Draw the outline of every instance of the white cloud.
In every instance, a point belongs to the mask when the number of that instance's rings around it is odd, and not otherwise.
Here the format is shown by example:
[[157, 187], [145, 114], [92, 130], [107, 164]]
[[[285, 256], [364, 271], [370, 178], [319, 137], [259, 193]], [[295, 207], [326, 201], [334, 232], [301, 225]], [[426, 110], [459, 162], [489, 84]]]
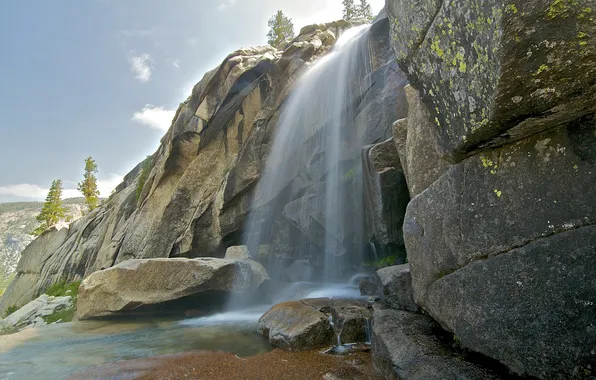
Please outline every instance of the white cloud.
[[[49, 191], [49, 188], [45, 188], [38, 185], [30, 184], [17, 184], [13, 185], [0, 186], [0, 196], [21, 199], [44, 200]], [[98, 179], [98, 187], [101, 197], [108, 197], [111, 193], [123, 180], [123, 176], [115, 174], [110, 174], [107, 179]], [[83, 195], [75, 188], [64, 188], [62, 197], [63, 199], [80, 197]]]
[[27, 184], [17, 184], [15, 185], [0, 186], [0, 196], [4, 196], [35, 199], [41, 199], [46, 197], [48, 190], [37, 185]]
[[180, 60], [178, 59], [174, 59], [173, 61], [172, 59], [172, 64], [175, 69], [180, 69], [181, 65], [180, 67]]
[[151, 63], [152, 59], [149, 54], [140, 54], [140, 55], [129, 58], [129, 62], [131, 66], [131, 70], [136, 74], [135, 78], [142, 82], [149, 82], [152, 72]]
[[147, 105], [139, 112], [134, 113], [132, 120], [136, 121], [140, 123], [148, 126], [151, 128], [166, 131], [168, 130], [170, 126], [175, 115], [175, 110], [168, 110], [163, 107], [158, 107], [151, 105]]
[[236, 3], [237, 0], [223, 0], [222, 3], [221, 1], [217, 7], [218, 10], [224, 10], [228, 8], [233, 7]]
[[123, 181], [124, 177], [120, 175], [114, 174], [110, 174], [108, 179], [98, 179], [98, 188], [101, 197], [108, 197], [117, 186]]

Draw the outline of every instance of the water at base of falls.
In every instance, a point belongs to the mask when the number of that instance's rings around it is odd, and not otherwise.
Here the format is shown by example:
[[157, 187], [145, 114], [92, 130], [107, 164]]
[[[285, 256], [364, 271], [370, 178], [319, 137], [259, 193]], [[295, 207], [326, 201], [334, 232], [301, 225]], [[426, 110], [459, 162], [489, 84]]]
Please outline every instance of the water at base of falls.
[[[368, 42], [369, 24], [347, 30], [339, 38], [333, 50], [310, 67], [297, 82], [281, 112], [272, 146], [255, 193], [252, 210], [245, 227], [245, 243], [256, 256], [266, 257], [266, 267], [273, 280], [279, 279], [290, 261], [308, 260], [309, 264], [303, 266], [303, 273], [296, 275], [304, 280], [315, 280], [325, 284], [348, 280], [352, 264], [362, 262], [363, 237], [362, 170], [360, 157], [366, 126], [355, 124], [356, 106], [370, 86], [371, 65]], [[286, 227], [289, 232], [279, 232]], [[262, 253], [270, 248], [273, 252]]]

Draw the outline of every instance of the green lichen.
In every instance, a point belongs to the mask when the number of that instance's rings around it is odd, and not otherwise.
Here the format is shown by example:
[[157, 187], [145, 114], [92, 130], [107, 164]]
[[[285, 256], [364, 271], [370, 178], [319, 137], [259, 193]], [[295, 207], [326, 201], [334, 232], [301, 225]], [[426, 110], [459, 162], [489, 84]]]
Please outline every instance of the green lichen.
[[554, 0], [551, 4], [548, 11], [547, 16], [550, 20], [560, 17], [565, 18], [569, 17], [569, 8], [572, 6], [578, 6], [579, 2], [576, 0]]
[[517, 14], [518, 12], [518, 10], [515, 4], [509, 4], [506, 8], [506, 12], [512, 14]]
[[438, 35], [433, 41], [431, 45], [431, 49], [439, 58], [443, 58], [445, 54], [443, 49], [439, 46], [439, 40]]
[[535, 77], [539, 75], [548, 70], [549, 70], [549, 68], [546, 64], [542, 64], [538, 69], [533, 75]]
[[502, 196], [502, 191], [501, 191], [497, 189], [495, 189], [494, 192], [498, 198], [501, 198]]
[[577, 37], [580, 39], [588, 37], [588, 34], [584, 32], [580, 31], [580, 33], [579, 31]]

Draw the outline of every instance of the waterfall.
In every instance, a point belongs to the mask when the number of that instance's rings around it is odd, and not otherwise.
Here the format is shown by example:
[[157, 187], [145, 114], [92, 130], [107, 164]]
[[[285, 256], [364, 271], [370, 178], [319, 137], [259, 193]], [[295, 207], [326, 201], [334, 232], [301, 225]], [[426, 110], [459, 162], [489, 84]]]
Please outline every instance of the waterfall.
[[245, 231], [245, 244], [265, 263], [272, 279], [280, 278], [290, 263], [298, 262], [293, 270], [301, 272], [292, 276], [303, 281], [315, 280], [305, 268], [317, 268], [313, 275], [319, 282], [330, 283], [347, 279], [350, 263], [361, 262], [363, 245], [362, 169], [359, 152], [362, 148], [366, 126], [354, 122], [355, 116], [363, 111], [357, 107], [370, 86], [371, 63], [368, 36], [369, 24], [346, 30], [338, 39], [332, 51], [320, 59], [300, 77], [280, 114], [271, 148], [257, 188]]

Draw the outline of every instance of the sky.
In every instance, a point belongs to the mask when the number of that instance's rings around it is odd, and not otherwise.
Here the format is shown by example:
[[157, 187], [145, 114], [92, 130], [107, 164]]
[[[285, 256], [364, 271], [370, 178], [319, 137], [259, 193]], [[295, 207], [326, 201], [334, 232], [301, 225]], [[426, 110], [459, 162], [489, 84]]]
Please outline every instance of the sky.
[[[19, 0], [0, 4], [0, 202], [43, 200], [53, 179], [63, 179], [65, 198], [80, 196], [75, 186], [82, 178], [85, 158], [92, 155], [99, 167], [98, 184], [102, 196], [107, 196], [136, 164], [157, 149], [160, 139], [169, 127], [176, 109], [206, 72], [216, 67], [229, 53], [240, 48], [266, 44], [267, 21], [279, 8], [292, 19], [297, 33], [304, 25], [334, 21], [342, 17], [341, 0], [117, 0], [55, 1]], [[371, 0], [371, 5], [375, 14], [382, 9], [385, 0]]]

